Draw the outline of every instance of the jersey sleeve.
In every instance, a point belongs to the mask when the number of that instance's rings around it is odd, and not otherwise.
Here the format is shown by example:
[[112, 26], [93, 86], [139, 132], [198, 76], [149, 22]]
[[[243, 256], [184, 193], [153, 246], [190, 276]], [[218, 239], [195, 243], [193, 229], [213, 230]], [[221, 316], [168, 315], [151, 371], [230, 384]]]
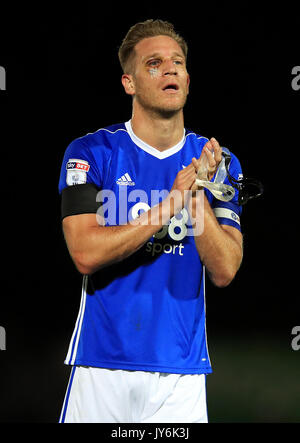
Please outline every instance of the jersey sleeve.
[[85, 140], [82, 138], [73, 141], [67, 148], [65, 152], [61, 168], [59, 183], [59, 192], [61, 195], [61, 218], [63, 219], [68, 216], [77, 215], [87, 213], [97, 213], [100, 204], [97, 200], [97, 194], [102, 187], [103, 179], [103, 170], [99, 170], [99, 163], [102, 167], [101, 157], [97, 164], [92, 152]]
[[[242, 207], [238, 203], [238, 190], [235, 189], [235, 194], [231, 201], [227, 202], [221, 201], [215, 198], [213, 199], [212, 206], [215, 215], [219, 223], [219, 224], [232, 226], [241, 231], [241, 227], [240, 218], [242, 211]], [[242, 178], [243, 175], [240, 163], [237, 157], [231, 152], [231, 160], [229, 168], [229, 171], [233, 178], [237, 180]], [[230, 184], [227, 176], [223, 183]]]
[[70, 143], [65, 152], [61, 168], [59, 182], [59, 193], [61, 194], [64, 189], [69, 186], [80, 185], [89, 183], [100, 189], [102, 184], [102, 175], [98, 168], [93, 155], [85, 141], [79, 138]]

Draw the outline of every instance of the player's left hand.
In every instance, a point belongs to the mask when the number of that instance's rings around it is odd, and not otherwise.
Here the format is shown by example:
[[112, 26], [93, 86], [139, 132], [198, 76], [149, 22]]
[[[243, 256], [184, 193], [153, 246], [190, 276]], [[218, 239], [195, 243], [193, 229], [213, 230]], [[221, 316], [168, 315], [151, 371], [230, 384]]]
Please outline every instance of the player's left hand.
[[212, 179], [221, 161], [222, 157], [222, 149], [218, 142], [215, 138], [211, 138], [204, 146], [201, 155], [199, 159], [193, 158], [192, 163], [195, 168], [196, 172], [198, 171], [202, 157], [206, 156], [208, 163], [208, 180]]

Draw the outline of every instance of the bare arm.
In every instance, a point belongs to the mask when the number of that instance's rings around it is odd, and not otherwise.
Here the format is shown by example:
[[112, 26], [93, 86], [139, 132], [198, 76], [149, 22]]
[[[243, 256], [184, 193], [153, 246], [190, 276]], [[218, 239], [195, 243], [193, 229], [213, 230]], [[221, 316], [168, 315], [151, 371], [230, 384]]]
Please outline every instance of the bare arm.
[[[195, 235], [195, 241], [198, 252], [202, 262], [205, 265], [211, 280], [216, 286], [221, 287], [227, 286], [234, 278], [241, 264], [243, 255], [243, 238], [241, 232], [237, 229], [231, 226], [219, 224], [205, 195], [201, 203], [203, 207], [203, 230], [200, 235]], [[219, 144], [215, 139], [211, 139], [205, 146], [201, 155], [206, 155], [209, 163], [210, 172], [208, 174], [208, 179], [212, 178], [221, 160], [221, 149]], [[197, 200], [200, 196], [194, 195], [190, 208], [194, 221], [197, 216], [196, 207]], [[193, 158], [192, 163], [196, 170], [198, 170], [200, 163], [201, 156], [199, 160]], [[194, 184], [193, 188], [195, 191], [196, 187]]]
[[178, 173], [172, 188], [178, 198], [174, 200], [171, 193], [162, 202], [143, 213], [132, 222], [118, 226], [101, 226], [97, 221], [95, 214], [83, 214], [65, 217], [63, 221], [63, 230], [68, 249], [76, 267], [83, 274], [91, 274], [104, 267], [124, 259], [132, 254], [142, 247], [146, 241], [162, 228], [162, 226], [167, 224], [171, 217], [178, 212], [184, 204], [184, 190], [190, 189], [194, 182], [195, 178], [195, 170], [192, 164]]
[[221, 287], [227, 286], [234, 278], [241, 264], [243, 255], [243, 240], [241, 232], [237, 229], [231, 226], [219, 224], [210, 205], [204, 195], [204, 227], [203, 232], [199, 235], [195, 236], [195, 242], [201, 261], [205, 265], [211, 280], [216, 286]]
[[[79, 272], [83, 274], [91, 274], [103, 267], [122, 260], [135, 252], [153, 235], [160, 230], [163, 225], [166, 224], [169, 218], [169, 206], [166, 201], [139, 216], [134, 223], [130, 223], [118, 226], [100, 226], [97, 221], [96, 214], [83, 214], [66, 217], [63, 221], [63, 231], [69, 252]], [[151, 223], [151, 218], [157, 217], [156, 224]]]

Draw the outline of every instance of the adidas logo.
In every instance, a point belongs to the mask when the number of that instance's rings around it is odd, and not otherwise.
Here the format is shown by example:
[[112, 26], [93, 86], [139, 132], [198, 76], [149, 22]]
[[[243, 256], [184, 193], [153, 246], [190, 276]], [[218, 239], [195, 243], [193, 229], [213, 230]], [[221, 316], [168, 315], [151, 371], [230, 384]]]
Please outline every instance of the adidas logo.
[[135, 186], [134, 185], [136, 184], [132, 180], [128, 173], [126, 173], [115, 182], [119, 185]]

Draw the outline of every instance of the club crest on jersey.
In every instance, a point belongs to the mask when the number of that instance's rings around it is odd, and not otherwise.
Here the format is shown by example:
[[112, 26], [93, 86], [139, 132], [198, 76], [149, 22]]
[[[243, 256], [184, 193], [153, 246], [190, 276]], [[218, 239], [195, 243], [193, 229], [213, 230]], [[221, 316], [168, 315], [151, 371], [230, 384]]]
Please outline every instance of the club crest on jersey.
[[73, 159], [69, 159], [69, 160], [66, 165], [67, 173], [66, 181], [68, 186], [79, 184], [85, 184], [87, 180], [87, 173], [90, 169], [90, 165], [85, 160]]

